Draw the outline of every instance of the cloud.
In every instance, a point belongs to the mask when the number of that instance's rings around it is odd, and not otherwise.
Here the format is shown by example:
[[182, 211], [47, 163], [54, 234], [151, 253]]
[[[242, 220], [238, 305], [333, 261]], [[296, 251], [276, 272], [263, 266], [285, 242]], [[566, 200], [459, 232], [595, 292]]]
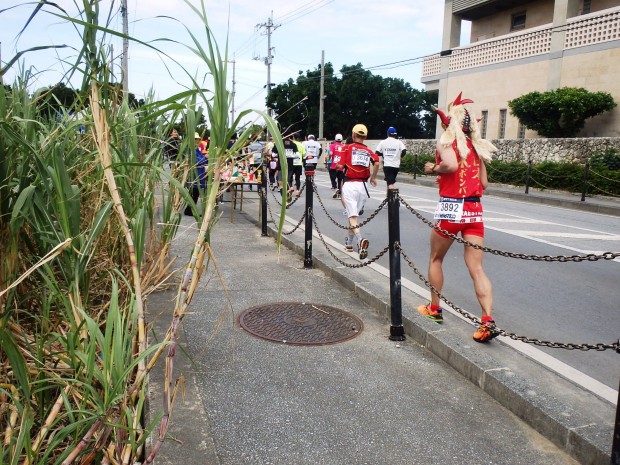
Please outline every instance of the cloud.
[[[271, 68], [271, 81], [276, 84], [297, 78], [298, 72], [317, 69], [324, 50], [326, 62], [331, 62], [336, 70], [359, 63], [369, 67], [420, 57], [440, 51], [444, 1], [438, 0], [425, 1], [393, 0], [388, 3], [371, 0], [205, 0], [205, 6], [208, 22], [223, 55], [228, 40], [228, 60], [235, 62], [237, 100], [255, 108], [264, 106], [267, 69], [263, 60], [268, 53], [265, 23], [273, 12], [274, 24], [271, 37], [274, 59]], [[194, 46], [190, 34], [194, 35], [202, 47], [207, 47], [205, 27], [184, 0], [129, 0], [129, 33], [146, 42], [166, 38], [177, 42], [153, 42], [154, 46], [169, 54], [192, 75], [203, 77], [207, 74], [206, 67], [185, 45]], [[177, 92], [190, 82], [184, 71], [170, 60], [141, 45], [130, 43], [130, 90], [138, 96], [153, 86], [162, 98]], [[20, 41], [19, 49], [41, 44], [66, 43], [78, 47], [82, 44], [74, 27], [48, 14], [39, 16]], [[3, 26], [0, 37], [3, 44], [9, 44], [33, 10], [33, 4], [6, 11], [0, 16]], [[376, 69], [372, 73], [390, 77], [403, 78], [414, 87], [420, 87], [420, 64]], [[34, 53], [26, 59], [40, 68], [54, 70], [40, 80], [46, 85], [61, 77], [54, 53]], [[59, 5], [77, 16], [74, 0], [56, 0]], [[118, 11], [112, 16], [111, 27], [121, 30], [122, 19]], [[122, 49], [120, 39], [110, 39], [117, 57]], [[107, 14], [113, 0], [100, 0], [101, 11]], [[228, 80], [232, 90], [232, 63], [229, 63]], [[62, 56], [75, 55], [75, 51], [65, 49]], [[191, 4], [200, 8], [200, 0], [191, 0]], [[11, 58], [4, 48], [3, 59]], [[169, 65], [169, 72], [162, 61]]]

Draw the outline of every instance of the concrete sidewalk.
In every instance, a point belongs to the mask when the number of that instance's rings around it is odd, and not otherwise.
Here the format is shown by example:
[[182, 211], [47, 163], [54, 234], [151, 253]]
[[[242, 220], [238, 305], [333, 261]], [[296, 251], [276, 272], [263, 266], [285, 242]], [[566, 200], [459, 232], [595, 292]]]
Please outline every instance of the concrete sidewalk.
[[[339, 266], [315, 241], [313, 270], [303, 269], [303, 231], [286, 237], [279, 257], [272, 237], [262, 237], [255, 223], [257, 204], [253, 201], [230, 224], [228, 203], [222, 206], [222, 216], [212, 235], [218, 268], [208, 267], [192, 303], [192, 313], [182, 322], [180, 346], [175, 363], [176, 375], [185, 377], [185, 399], [179, 398], [173, 412], [169, 437], [159, 454], [156, 464], [487, 464], [609, 464], [615, 407], [551, 373], [500, 343], [498, 339], [483, 345], [471, 342], [471, 326], [452, 319], [441, 327], [418, 315], [414, 309], [425, 300], [415, 294], [403, 293], [404, 320], [407, 337], [406, 342], [389, 341], [389, 283], [367, 267], [352, 270]], [[297, 346], [275, 343], [254, 337], [239, 326], [238, 315], [249, 307], [280, 302], [307, 302], [337, 307], [361, 318], [365, 328], [357, 337], [335, 345]], [[161, 338], [170, 323], [175, 291], [152, 294], [148, 304], [149, 319], [153, 324], [153, 340]], [[196, 233], [193, 219], [186, 217], [172, 250], [181, 267], [187, 259]], [[152, 420], [161, 410], [162, 370], [160, 366], [150, 376], [149, 416]]]

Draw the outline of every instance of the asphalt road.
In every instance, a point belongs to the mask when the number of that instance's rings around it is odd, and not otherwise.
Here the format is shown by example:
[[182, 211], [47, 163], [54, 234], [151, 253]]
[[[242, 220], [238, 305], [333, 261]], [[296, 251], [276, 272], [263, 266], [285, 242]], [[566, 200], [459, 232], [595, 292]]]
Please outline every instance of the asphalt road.
[[[566, 343], [614, 343], [620, 336], [620, 261], [549, 262], [526, 260], [485, 254], [485, 268], [494, 285], [494, 315], [499, 326], [509, 332], [546, 341]], [[620, 251], [620, 218], [604, 215], [487, 196], [484, 200], [486, 234], [485, 245], [493, 249], [530, 255], [568, 256]], [[603, 352], [542, 348], [538, 349], [613, 389], [617, 389], [620, 376], [620, 355], [608, 350]], [[480, 312], [471, 281], [463, 261], [463, 245], [454, 243], [444, 262], [445, 281], [443, 294], [458, 306], [478, 316]], [[425, 277], [427, 272], [430, 227], [405, 208], [400, 208], [401, 242], [404, 250]], [[430, 221], [438, 195], [435, 188], [402, 183], [399, 187], [401, 198]], [[363, 235], [370, 240], [369, 258], [373, 257], [388, 244], [387, 207], [363, 228]], [[340, 201], [333, 199], [326, 173], [317, 173], [316, 183], [327, 212], [341, 225], [347, 222]], [[343, 242], [346, 232], [332, 223], [315, 198], [315, 214], [323, 235], [339, 243]], [[385, 184], [382, 180], [376, 188], [371, 188], [362, 221], [374, 211], [385, 197]], [[288, 209], [287, 217], [299, 221], [304, 209], [304, 196]], [[404, 260], [401, 265], [403, 278], [425, 286]], [[376, 262], [388, 269], [387, 254]], [[317, 240], [313, 247], [323, 247]]]

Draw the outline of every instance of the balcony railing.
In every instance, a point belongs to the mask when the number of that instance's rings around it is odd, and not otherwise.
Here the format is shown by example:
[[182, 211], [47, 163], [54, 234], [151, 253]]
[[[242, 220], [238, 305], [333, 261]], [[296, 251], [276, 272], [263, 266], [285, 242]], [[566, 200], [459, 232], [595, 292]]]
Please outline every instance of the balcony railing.
[[[511, 33], [501, 37], [478, 42], [467, 46], [453, 49], [449, 59], [449, 71], [451, 72], [531, 57], [551, 52], [551, 39], [554, 28], [550, 24], [515, 33]], [[567, 21], [564, 50], [593, 45], [620, 39], [620, 7], [606, 10], [603, 14], [599, 12], [572, 18]], [[422, 80], [440, 74], [441, 69], [440, 54], [435, 54], [424, 58], [422, 73]]]

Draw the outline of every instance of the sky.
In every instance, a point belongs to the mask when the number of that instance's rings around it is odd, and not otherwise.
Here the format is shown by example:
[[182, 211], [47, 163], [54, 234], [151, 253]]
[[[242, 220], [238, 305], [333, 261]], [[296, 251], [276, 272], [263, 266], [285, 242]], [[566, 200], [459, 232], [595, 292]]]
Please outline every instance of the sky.
[[[320, 66], [322, 52], [337, 72], [342, 66], [360, 63], [374, 74], [386, 77], [401, 78], [415, 88], [423, 89], [420, 79], [422, 57], [440, 52], [443, 18], [444, 0], [393, 0], [386, 2], [358, 0], [204, 0], [209, 25], [223, 54], [228, 43], [228, 89], [235, 92], [234, 103], [235, 114], [244, 109], [265, 109], [267, 67], [264, 60], [268, 53], [267, 24], [272, 17], [271, 40], [273, 59], [271, 67], [271, 82], [277, 85]], [[64, 44], [70, 47], [56, 51], [39, 51], [24, 55], [24, 65], [37, 73], [30, 87], [37, 88], [59, 83], [68, 66], [64, 62], [75, 58], [81, 39], [75, 26], [50, 14], [38, 14], [22, 35], [17, 37], [34, 8], [34, 2], [3, 0], [0, 4], [0, 31], [1, 59], [4, 64], [19, 51], [35, 46]], [[198, 60], [186, 46], [191, 44], [188, 29], [206, 46], [206, 35], [204, 26], [184, 0], [128, 0], [129, 35], [154, 45], [174, 58], [192, 75], [202, 78], [206, 72], [206, 66]], [[186, 89], [191, 81], [171, 60], [143, 45], [129, 42], [129, 90], [141, 99], [152, 89], [161, 99]], [[100, 0], [100, 25], [110, 14], [109, 27], [122, 32], [120, 0]], [[70, 16], [75, 17], [83, 0], [55, 0]], [[115, 70], [120, 82], [120, 67], [121, 39], [112, 38], [113, 52], [118, 58]], [[19, 69], [16, 64], [3, 78], [5, 83], [11, 83]], [[190, 0], [192, 4], [200, 8], [200, 0]], [[172, 39], [178, 43], [158, 40], [163, 38]], [[469, 34], [465, 25], [463, 36]], [[46, 6], [47, 11], [59, 11]]]

